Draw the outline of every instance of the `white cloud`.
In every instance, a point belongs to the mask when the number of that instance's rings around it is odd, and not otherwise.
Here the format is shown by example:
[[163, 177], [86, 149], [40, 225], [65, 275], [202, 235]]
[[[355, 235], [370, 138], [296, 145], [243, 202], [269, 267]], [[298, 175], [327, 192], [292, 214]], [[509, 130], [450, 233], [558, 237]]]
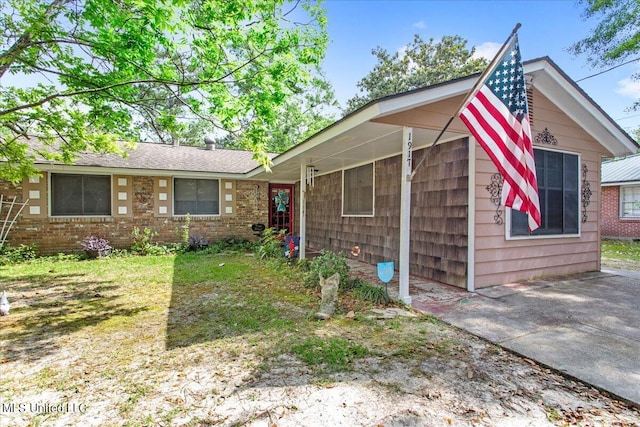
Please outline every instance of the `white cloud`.
[[426, 27], [426, 25], [424, 21], [421, 21], [417, 22], [412, 25], [414, 28], [425, 29]]
[[615, 93], [617, 93], [630, 98], [636, 99], [640, 98], [640, 81], [636, 80], [632, 80], [631, 78], [626, 78], [617, 82], [618, 86]]
[[488, 60], [492, 60], [499, 50], [501, 46], [501, 44], [493, 42], [485, 42], [476, 47], [472, 58], [476, 59], [477, 58], [485, 58]]

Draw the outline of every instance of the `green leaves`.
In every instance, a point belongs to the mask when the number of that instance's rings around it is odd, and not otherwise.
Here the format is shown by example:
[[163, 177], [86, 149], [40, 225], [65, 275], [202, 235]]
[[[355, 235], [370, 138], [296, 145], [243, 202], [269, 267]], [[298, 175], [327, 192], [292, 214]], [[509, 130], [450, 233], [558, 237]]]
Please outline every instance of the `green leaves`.
[[459, 36], [444, 36], [437, 43], [433, 38], [426, 42], [418, 35], [414, 35], [414, 40], [403, 49], [392, 54], [381, 47], [377, 47], [371, 51], [378, 61], [369, 74], [359, 81], [357, 85], [361, 92], [347, 101], [346, 113], [354, 111], [372, 100], [449, 80], [454, 78], [472, 74], [485, 68], [489, 62], [483, 58], [472, 58], [475, 49], [467, 50], [466, 45], [467, 41]]
[[[0, 14], [3, 31], [0, 49], [0, 146], [10, 145], [13, 140], [44, 139], [45, 143], [58, 146], [63, 160], [72, 162], [74, 150], [119, 150], [115, 140], [131, 141], [140, 139], [168, 142], [183, 135], [194, 121], [208, 123], [197, 128], [242, 135], [241, 147], [253, 149], [260, 160], [268, 164], [265, 150], [283, 110], [288, 110], [298, 88], [309, 84], [325, 52], [327, 40], [323, 8], [308, 0], [292, 4], [283, 1], [239, 0], [157, 1], [153, 0], [84, 0], [72, 2], [68, 0], [13, 0]], [[6, 149], [11, 164], [33, 165], [25, 152]], [[13, 174], [11, 179], [18, 180], [19, 174]], [[0, 169], [0, 178], [8, 176]]]
[[569, 50], [574, 55], [587, 54], [590, 62], [596, 66], [615, 64], [640, 51], [640, 3], [635, 0], [583, 0], [579, 3], [587, 5], [584, 14], [584, 19], [594, 19], [597, 23], [591, 35], [575, 43]]

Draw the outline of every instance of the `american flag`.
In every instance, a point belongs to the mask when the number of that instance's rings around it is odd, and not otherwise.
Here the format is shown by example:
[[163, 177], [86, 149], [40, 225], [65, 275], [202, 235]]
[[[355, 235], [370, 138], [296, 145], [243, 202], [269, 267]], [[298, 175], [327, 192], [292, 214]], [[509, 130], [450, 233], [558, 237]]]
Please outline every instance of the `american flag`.
[[459, 114], [460, 117], [492, 160], [503, 177], [502, 204], [528, 214], [529, 229], [532, 231], [541, 226], [541, 218], [535, 165], [531, 137], [530, 121], [528, 112], [526, 88], [517, 35], [504, 50], [500, 51], [504, 53], [494, 68], [489, 68], [480, 78], [481, 84], [479, 88], [464, 105]]

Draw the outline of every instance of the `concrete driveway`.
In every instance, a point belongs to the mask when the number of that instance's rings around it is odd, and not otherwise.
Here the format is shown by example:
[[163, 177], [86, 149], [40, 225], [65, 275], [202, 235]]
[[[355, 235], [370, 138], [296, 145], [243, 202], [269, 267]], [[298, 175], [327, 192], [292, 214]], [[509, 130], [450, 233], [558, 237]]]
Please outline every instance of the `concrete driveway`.
[[[492, 287], [470, 293], [458, 288], [414, 278], [409, 281], [413, 307], [547, 366], [567, 374], [640, 407], [640, 273], [624, 271], [604, 271], [582, 274], [563, 278]], [[397, 283], [391, 281], [389, 293], [397, 295]], [[371, 267], [371, 273], [375, 279], [375, 267]]]

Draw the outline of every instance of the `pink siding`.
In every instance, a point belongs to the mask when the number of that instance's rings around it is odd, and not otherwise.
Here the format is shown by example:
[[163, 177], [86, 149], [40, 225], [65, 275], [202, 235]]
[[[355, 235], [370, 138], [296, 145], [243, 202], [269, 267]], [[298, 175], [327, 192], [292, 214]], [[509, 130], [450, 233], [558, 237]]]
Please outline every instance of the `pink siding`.
[[592, 192], [587, 210], [587, 222], [580, 224], [580, 237], [565, 237], [531, 238], [520, 240], [507, 240], [506, 216], [509, 214], [501, 206], [502, 216], [505, 220], [505, 224], [497, 225], [494, 220], [496, 208], [489, 200], [489, 194], [486, 188], [491, 182], [491, 177], [497, 170], [481, 147], [476, 144], [476, 162], [475, 187], [476, 197], [475, 224], [475, 284], [477, 288], [553, 275], [560, 275], [599, 270], [600, 266], [599, 230], [600, 224], [600, 164], [602, 156], [607, 155], [606, 150], [539, 92], [534, 90], [534, 98], [533, 109], [535, 117], [532, 130], [534, 136], [546, 128], [558, 141], [558, 145], [533, 144], [537, 147], [573, 153], [580, 155], [579, 165], [586, 165], [588, 170], [586, 179]]

